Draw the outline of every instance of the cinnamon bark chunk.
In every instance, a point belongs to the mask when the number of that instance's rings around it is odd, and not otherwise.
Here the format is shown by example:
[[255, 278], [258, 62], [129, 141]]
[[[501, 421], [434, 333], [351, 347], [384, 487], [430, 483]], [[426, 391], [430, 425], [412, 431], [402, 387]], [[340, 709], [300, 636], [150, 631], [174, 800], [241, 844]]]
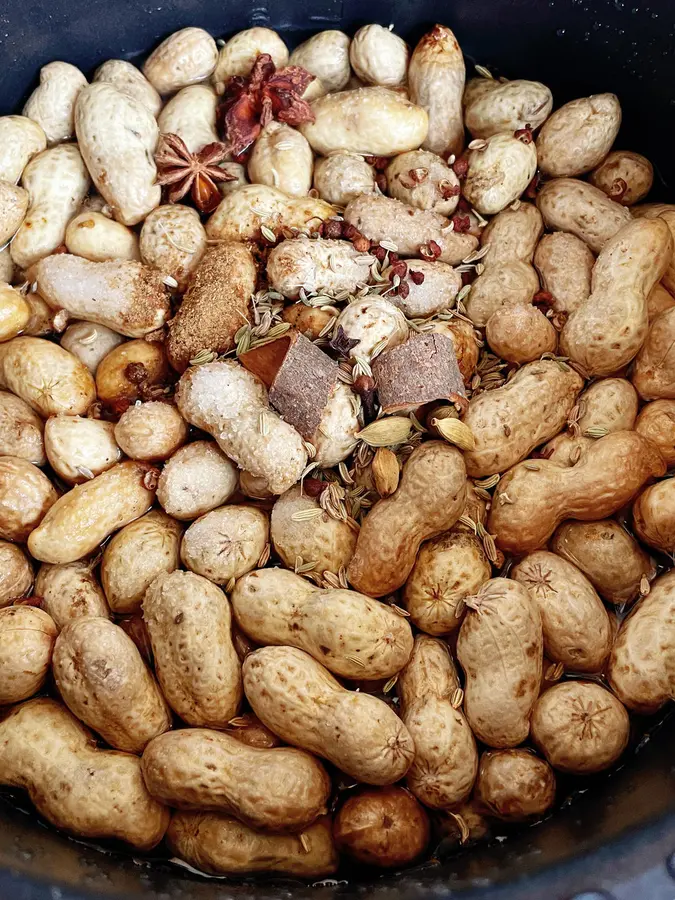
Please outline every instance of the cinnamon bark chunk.
[[338, 379], [338, 364], [297, 330], [292, 329], [276, 340], [248, 351], [240, 356], [240, 362], [250, 371], [261, 379], [268, 388], [270, 404], [306, 439], [310, 440], [316, 431]]
[[207, 251], [193, 274], [179, 310], [168, 326], [169, 332], [166, 343], [167, 354], [173, 369], [182, 373], [194, 357], [203, 349], [223, 354], [234, 347], [234, 336], [241, 326], [250, 320], [251, 298], [256, 286], [257, 270], [253, 255], [243, 243], [228, 242], [215, 245]]
[[372, 368], [382, 409], [385, 414], [410, 412], [427, 403], [439, 400], [455, 401], [458, 397], [467, 398], [452, 342], [447, 336], [439, 334], [415, 334], [404, 343], [381, 355], [373, 362]]

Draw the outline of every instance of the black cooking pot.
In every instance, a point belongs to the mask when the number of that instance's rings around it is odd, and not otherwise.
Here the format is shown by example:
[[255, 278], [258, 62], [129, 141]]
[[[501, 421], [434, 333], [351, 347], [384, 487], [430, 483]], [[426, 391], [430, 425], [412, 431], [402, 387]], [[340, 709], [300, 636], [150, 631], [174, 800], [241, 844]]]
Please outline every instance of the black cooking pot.
[[[397, 32], [414, 42], [435, 20], [453, 27], [468, 58], [506, 76], [538, 79], [552, 87], [556, 103], [608, 89], [619, 94], [625, 119], [617, 146], [644, 152], [656, 165], [655, 198], [674, 199], [675, 35], [674, 0], [581, 0], [416, 0], [262, 0], [252, 9], [246, 0], [13, 0], [2, 0], [0, 7], [0, 115], [18, 111], [33, 85], [40, 65], [63, 58], [87, 72], [109, 57], [137, 58], [171, 32], [188, 25], [200, 25], [219, 37], [255, 24], [277, 28], [291, 45], [326, 27], [352, 31], [366, 22], [395, 23]], [[290, 881], [232, 882], [202, 879], [165, 862], [149, 862], [115, 851], [98, 849], [63, 837], [14, 804], [0, 799], [0, 900], [81, 900], [99, 898], [174, 900], [229, 900], [233, 898], [372, 898], [376, 900], [408, 900], [459, 896], [468, 900], [490, 897], [494, 900], [612, 900], [672, 900], [675, 896], [675, 717], [670, 717], [649, 732], [617, 772], [583, 786], [547, 821], [490, 844], [406, 873], [316, 888]]]

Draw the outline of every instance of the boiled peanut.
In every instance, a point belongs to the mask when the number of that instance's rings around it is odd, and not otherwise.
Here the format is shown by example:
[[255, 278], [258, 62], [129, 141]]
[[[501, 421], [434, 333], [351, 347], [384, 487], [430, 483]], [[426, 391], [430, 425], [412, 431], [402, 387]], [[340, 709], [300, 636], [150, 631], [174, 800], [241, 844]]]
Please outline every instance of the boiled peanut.
[[618, 133], [621, 122], [621, 108], [617, 97], [609, 92], [571, 101], [554, 112], [543, 125], [537, 138], [536, 145], [540, 168], [545, 174], [560, 177], [576, 176], [595, 168], [608, 154]]
[[157, 491], [157, 499], [169, 515], [180, 520], [195, 519], [224, 504], [237, 488], [238, 474], [236, 467], [213, 442], [197, 441], [178, 449], [166, 463], [160, 476]]
[[63, 565], [44, 564], [40, 566], [35, 583], [35, 594], [42, 598], [42, 607], [51, 617], [59, 630], [72, 620], [84, 617], [110, 617], [110, 612], [105, 595], [93, 572], [97, 559], [85, 560]]
[[181, 546], [181, 560], [188, 569], [218, 584], [226, 584], [233, 578], [239, 578], [255, 568], [269, 538], [269, 519], [265, 512], [255, 507], [231, 504], [209, 512], [192, 523], [186, 530]]
[[25, 700], [41, 690], [49, 673], [57, 630], [52, 618], [41, 609], [25, 605], [6, 607], [0, 610], [0, 705], [12, 704]]

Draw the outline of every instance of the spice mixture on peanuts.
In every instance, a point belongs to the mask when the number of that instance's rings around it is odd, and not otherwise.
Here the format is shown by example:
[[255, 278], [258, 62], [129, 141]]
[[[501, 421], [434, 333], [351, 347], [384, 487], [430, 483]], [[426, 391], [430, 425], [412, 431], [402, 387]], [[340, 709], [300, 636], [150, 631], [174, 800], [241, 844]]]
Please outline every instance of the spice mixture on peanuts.
[[292, 51], [273, 30], [257, 26], [220, 41], [194, 26], [166, 37], [140, 68], [124, 60], [105, 61], [90, 78], [65, 61], [47, 64], [21, 114], [0, 119], [0, 785], [25, 790], [42, 818], [79, 839], [112, 839], [215, 876], [269, 871], [316, 881], [338, 873], [403, 867], [547, 814], [585, 776], [611, 768], [634, 742], [636, 715], [655, 714], [675, 695], [675, 450], [675, 206], [651, 201], [653, 165], [636, 151], [613, 148], [621, 122], [620, 98], [607, 92], [557, 106], [548, 86], [467, 66], [455, 34], [439, 23], [412, 48], [390, 27], [370, 23], [351, 37], [335, 29], [317, 33]]

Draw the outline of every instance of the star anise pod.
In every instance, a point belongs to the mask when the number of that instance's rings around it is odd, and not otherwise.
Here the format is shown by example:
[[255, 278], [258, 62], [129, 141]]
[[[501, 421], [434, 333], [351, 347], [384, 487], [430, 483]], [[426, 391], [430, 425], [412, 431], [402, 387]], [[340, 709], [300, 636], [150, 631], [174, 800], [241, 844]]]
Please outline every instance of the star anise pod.
[[224, 143], [216, 142], [207, 145], [196, 153], [191, 153], [182, 139], [177, 134], [170, 133], [161, 135], [155, 158], [158, 171], [157, 184], [170, 187], [166, 196], [171, 203], [177, 203], [190, 191], [193, 202], [202, 213], [212, 212], [219, 204], [222, 198], [216, 182], [234, 180], [234, 176], [219, 167], [218, 163], [224, 161], [230, 150]]
[[342, 356], [348, 357], [351, 350], [354, 347], [359, 343], [359, 339], [350, 339], [345, 332], [342, 326], [339, 325], [336, 333], [329, 343], [330, 347]]
[[263, 127], [273, 119], [294, 126], [315, 120], [309, 103], [301, 96], [315, 77], [300, 66], [288, 66], [277, 69], [269, 54], [259, 54], [249, 76], [232, 76], [226, 85], [218, 113], [222, 133], [230, 146], [235, 159], [243, 154], [258, 137]]

